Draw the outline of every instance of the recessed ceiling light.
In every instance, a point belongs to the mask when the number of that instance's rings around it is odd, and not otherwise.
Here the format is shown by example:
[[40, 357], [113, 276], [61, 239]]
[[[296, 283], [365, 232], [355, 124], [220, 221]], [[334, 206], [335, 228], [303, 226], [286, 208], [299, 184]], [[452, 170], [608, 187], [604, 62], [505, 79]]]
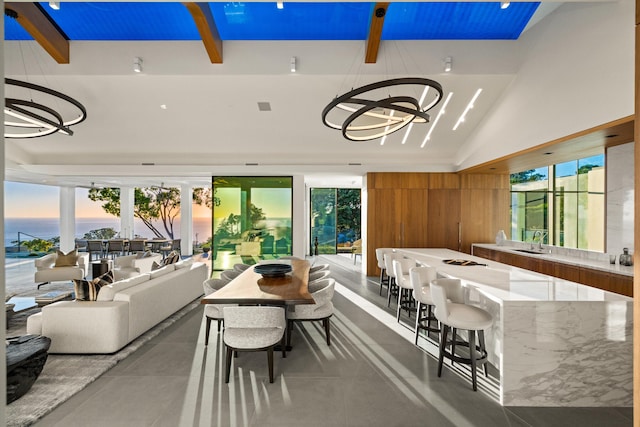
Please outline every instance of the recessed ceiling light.
[[259, 111], [271, 111], [271, 107], [269, 102], [257, 102]]
[[509, 7], [510, 6], [510, 2], [501, 2], [500, 8], [503, 9], [505, 9]]
[[50, 8], [54, 10], [59, 10], [60, 8], [60, 2], [50, 1], [49, 4]]
[[161, 104], [160, 107], [161, 109], [165, 110], [167, 109], [167, 105], [165, 104]]

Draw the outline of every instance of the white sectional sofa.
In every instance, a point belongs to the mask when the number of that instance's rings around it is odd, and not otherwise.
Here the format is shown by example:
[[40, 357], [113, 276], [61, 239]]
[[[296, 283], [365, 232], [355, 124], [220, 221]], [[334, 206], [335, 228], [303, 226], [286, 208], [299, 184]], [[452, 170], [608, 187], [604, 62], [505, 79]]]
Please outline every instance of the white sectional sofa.
[[83, 354], [112, 353], [118, 351], [130, 342], [178, 310], [203, 294], [203, 282], [207, 277], [208, 270], [205, 263], [179, 262], [148, 273], [115, 282], [100, 289], [96, 301], [62, 301], [43, 307], [41, 312], [30, 316], [27, 321], [27, 333], [44, 335], [51, 339], [50, 353], [70, 353]]

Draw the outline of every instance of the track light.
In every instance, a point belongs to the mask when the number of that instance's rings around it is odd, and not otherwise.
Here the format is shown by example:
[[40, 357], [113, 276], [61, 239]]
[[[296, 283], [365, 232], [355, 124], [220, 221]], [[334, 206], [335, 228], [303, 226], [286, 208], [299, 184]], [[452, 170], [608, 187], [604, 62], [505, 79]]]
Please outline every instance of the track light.
[[452, 58], [450, 57], [446, 57], [444, 63], [444, 71], [447, 73], [451, 71], [452, 69]]
[[134, 57], [133, 67], [133, 71], [137, 73], [141, 73], [142, 71], [142, 58], [138, 57]]
[[293, 73], [297, 72], [296, 71], [296, 57], [294, 56], [295, 57], [291, 57], [290, 66], [290, 71]]
[[50, 1], [49, 4], [49, 6], [51, 9], [58, 10], [60, 9], [60, 2]]
[[509, 7], [510, 6], [510, 2], [501, 2], [500, 8], [504, 10], [505, 9]]

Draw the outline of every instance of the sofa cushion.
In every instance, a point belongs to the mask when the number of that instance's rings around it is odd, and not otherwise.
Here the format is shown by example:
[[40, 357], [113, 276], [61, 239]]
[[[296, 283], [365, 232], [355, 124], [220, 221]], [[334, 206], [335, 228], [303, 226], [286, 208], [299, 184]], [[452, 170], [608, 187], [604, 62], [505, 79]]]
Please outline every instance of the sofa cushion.
[[193, 258], [189, 258], [185, 260], [182, 260], [174, 264], [176, 270], [177, 269], [188, 268], [194, 263]]
[[150, 274], [142, 274], [127, 279], [121, 280], [105, 286], [101, 288], [96, 301], [113, 301], [115, 294], [125, 289], [127, 289], [144, 282], [150, 280]]
[[61, 267], [78, 266], [78, 255], [75, 249], [66, 254], [59, 250], [56, 250], [56, 258], [54, 266], [57, 267]]
[[160, 268], [156, 270], [151, 271], [149, 274], [151, 279], [167, 274], [175, 270], [175, 264], [171, 264]]

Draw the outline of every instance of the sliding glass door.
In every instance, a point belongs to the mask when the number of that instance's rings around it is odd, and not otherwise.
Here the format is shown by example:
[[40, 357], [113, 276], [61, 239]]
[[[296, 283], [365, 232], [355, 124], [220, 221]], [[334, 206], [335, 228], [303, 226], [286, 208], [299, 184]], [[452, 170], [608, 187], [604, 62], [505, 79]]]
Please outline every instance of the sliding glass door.
[[311, 188], [310, 192], [311, 206], [311, 254], [315, 253], [316, 243], [318, 254], [352, 253], [353, 246], [361, 238], [361, 189], [325, 188]]
[[272, 259], [292, 254], [292, 177], [213, 177], [213, 234], [212, 263], [214, 271], [232, 268], [235, 263], [253, 264], [262, 259]]

